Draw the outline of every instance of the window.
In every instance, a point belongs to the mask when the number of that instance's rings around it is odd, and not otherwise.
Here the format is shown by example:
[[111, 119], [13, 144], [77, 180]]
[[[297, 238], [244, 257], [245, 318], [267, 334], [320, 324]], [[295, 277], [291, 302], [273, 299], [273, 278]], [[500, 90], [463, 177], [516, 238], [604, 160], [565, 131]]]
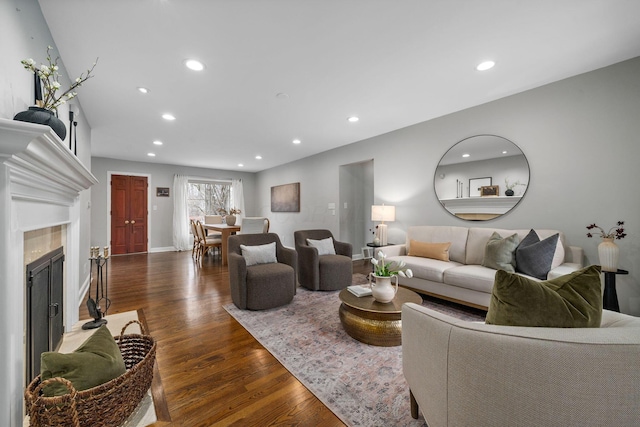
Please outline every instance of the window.
[[231, 183], [227, 182], [219, 182], [213, 181], [209, 182], [197, 181], [190, 181], [188, 185], [188, 211], [190, 220], [199, 220], [204, 222], [204, 215], [217, 215], [221, 209], [228, 211], [230, 207], [231, 191]]

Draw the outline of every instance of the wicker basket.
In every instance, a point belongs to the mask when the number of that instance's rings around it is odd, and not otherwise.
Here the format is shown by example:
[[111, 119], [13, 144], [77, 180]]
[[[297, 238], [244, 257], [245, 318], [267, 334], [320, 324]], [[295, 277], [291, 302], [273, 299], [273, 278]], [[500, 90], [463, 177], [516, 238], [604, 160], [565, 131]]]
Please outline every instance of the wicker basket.
[[[134, 411], [150, 387], [153, 376], [156, 350], [156, 344], [152, 337], [148, 336], [140, 322], [134, 319], [124, 326], [119, 337], [114, 337], [121, 351], [127, 371], [118, 377], [104, 384], [82, 391], [76, 391], [69, 381], [63, 378], [54, 378], [41, 382], [40, 376], [36, 377], [28, 386], [25, 392], [25, 398], [31, 426], [73, 426], [78, 427], [89, 426], [96, 427], [101, 426], [112, 427], [121, 425]], [[70, 393], [62, 396], [48, 397], [41, 396], [43, 387], [50, 382], [59, 382], [66, 385]], [[126, 328], [133, 323], [139, 324], [142, 334], [124, 334]]]

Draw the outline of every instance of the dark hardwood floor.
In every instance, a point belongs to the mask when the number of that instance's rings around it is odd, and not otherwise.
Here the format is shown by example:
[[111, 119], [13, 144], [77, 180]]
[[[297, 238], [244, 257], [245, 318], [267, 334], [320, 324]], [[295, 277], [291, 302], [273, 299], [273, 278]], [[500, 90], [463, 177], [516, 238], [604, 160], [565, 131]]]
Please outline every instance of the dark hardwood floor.
[[[265, 426], [274, 425], [297, 426], [341, 426], [345, 425], [292, 375], [239, 324], [223, 309], [223, 305], [231, 303], [227, 267], [222, 266], [219, 259], [208, 254], [200, 267], [193, 261], [190, 252], [168, 252], [151, 254], [139, 254], [111, 257], [108, 268], [108, 294], [112, 303], [107, 314], [112, 314], [141, 309], [150, 334], [157, 342], [157, 370], [165, 396], [159, 395], [166, 405], [167, 412], [158, 414], [159, 421], [154, 426], [180, 425], [185, 426]], [[354, 272], [368, 273], [371, 265], [364, 261], [354, 261]], [[80, 310], [80, 319], [90, 318], [84, 303]]]

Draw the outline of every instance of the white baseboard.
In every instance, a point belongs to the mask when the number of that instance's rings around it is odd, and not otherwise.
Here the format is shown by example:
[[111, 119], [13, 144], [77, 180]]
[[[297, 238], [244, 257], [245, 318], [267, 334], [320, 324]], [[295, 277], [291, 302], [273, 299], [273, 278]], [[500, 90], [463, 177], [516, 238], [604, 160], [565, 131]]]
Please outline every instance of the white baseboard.
[[148, 251], [148, 253], [152, 253], [169, 252], [176, 251], [175, 247], [171, 246], [169, 247], [164, 247], [150, 248]]
[[90, 275], [87, 275], [84, 281], [79, 290], [78, 297], [78, 307], [80, 307], [85, 300], [85, 296], [90, 287]]

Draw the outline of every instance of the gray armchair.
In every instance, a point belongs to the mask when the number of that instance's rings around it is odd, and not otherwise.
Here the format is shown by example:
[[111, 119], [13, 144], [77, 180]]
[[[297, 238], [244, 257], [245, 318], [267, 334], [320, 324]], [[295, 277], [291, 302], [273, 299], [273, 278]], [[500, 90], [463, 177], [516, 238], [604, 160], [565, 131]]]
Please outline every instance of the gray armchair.
[[319, 255], [317, 248], [308, 244], [307, 239], [320, 240], [334, 237], [329, 230], [319, 230], [302, 230], [294, 232], [295, 247], [298, 254], [298, 277], [300, 285], [311, 290], [339, 290], [351, 285], [353, 272], [352, 257], [352, 244], [333, 240], [335, 254]]
[[[233, 235], [228, 238], [228, 261], [230, 289], [233, 302], [239, 309], [261, 310], [276, 307], [287, 304], [292, 300], [296, 292], [297, 254], [295, 250], [283, 247], [277, 234], [272, 233], [257, 234]], [[251, 246], [265, 245], [275, 242], [275, 262], [261, 263], [248, 266], [240, 245]]]

